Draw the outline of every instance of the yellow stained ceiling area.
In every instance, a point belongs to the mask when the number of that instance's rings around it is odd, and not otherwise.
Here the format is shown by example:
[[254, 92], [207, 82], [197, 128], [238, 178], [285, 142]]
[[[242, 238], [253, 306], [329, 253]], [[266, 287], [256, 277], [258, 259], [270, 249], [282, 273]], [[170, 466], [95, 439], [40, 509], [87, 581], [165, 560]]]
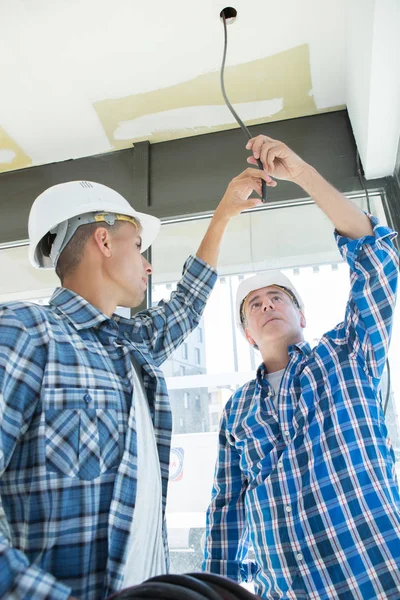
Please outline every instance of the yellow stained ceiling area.
[[[216, 131], [230, 129], [236, 126], [228, 110], [221, 114], [226, 115], [226, 122], [189, 126], [185, 124], [179, 127], [179, 111], [200, 108], [209, 107], [223, 107], [224, 103], [220, 88], [220, 72], [204, 73], [195, 78], [173, 86], [117, 99], [108, 99], [96, 102], [93, 106], [113, 149], [121, 149], [130, 147], [132, 143], [149, 139], [153, 143]], [[225, 83], [228, 96], [232, 104], [248, 104], [250, 109], [252, 103], [280, 100], [276, 106], [281, 106], [276, 113], [245, 121], [249, 125], [310, 115], [320, 112], [316, 107], [312, 93], [312, 86], [308, 45], [304, 44], [280, 53], [238, 65], [227, 67], [225, 71]], [[23, 150], [19, 144], [23, 145], [23, 140], [15, 141], [0, 126], [0, 172], [24, 168], [32, 165], [32, 160]], [[135, 120], [149, 118], [150, 130], [145, 136], [120, 139], [116, 139], [116, 133], [121, 124], [131, 124], [135, 129]], [[152, 128], [151, 115], [159, 116], [164, 124], [164, 117], [160, 113], [167, 113], [174, 110], [175, 124], [169, 128], [167, 117], [164, 125]], [[329, 109], [324, 108], [323, 112], [340, 108], [336, 106]]]
[[[30, 158], [23, 150], [7, 133], [0, 125], [0, 172], [4, 172], [23, 168], [31, 166], [32, 162]], [[1, 163], [3, 150], [6, 155], [11, 157], [11, 159]]]
[[[264, 122], [280, 120], [319, 113], [313, 98], [308, 45], [304, 44], [281, 53], [235, 66], [227, 67], [225, 71], [225, 85], [229, 99], [232, 104], [257, 102], [279, 98], [283, 99], [282, 109], [271, 116], [245, 121], [250, 125]], [[219, 71], [201, 75], [191, 80], [166, 88], [116, 99], [100, 101], [93, 104], [111, 144], [116, 149], [128, 148], [132, 143], [150, 139], [151, 143], [228, 129], [234, 127], [227, 108], [227, 122], [208, 127], [206, 122], [200, 127], [156, 131], [150, 136], [127, 139], [115, 139], [115, 133], [122, 122], [131, 122], [144, 116], [181, 108], [211, 105], [225, 105], [220, 88]]]

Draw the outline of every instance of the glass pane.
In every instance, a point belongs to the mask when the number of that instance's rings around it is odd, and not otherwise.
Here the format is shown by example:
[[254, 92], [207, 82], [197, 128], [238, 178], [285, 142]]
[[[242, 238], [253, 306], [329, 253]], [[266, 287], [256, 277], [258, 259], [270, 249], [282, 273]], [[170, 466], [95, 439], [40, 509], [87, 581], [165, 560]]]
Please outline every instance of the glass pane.
[[24, 300], [29, 301], [34, 298], [49, 298], [52, 294], [59, 281], [53, 270], [41, 270], [33, 268], [30, 264], [28, 258], [28, 246], [13, 247], [0, 249], [0, 303], [16, 300], [20, 301]]
[[[305, 338], [314, 346], [322, 334], [343, 320], [349, 289], [349, 272], [336, 247], [331, 224], [314, 204], [244, 214], [234, 220], [225, 236], [218, 270], [220, 275], [201, 322], [201, 337], [196, 330], [186, 339], [188, 360], [182, 362], [182, 352], [178, 349], [164, 365], [174, 418], [170, 481], [167, 511], [172, 572], [182, 572], [201, 568], [205, 521], [205, 513], [210, 497], [217, 446], [217, 435], [221, 410], [235, 389], [253, 377], [261, 358], [236, 328], [234, 321], [234, 304], [237, 287], [242, 279], [262, 270], [279, 268], [292, 279], [305, 303], [307, 323]], [[164, 224], [160, 235], [153, 247], [153, 302], [168, 298], [180, 276], [183, 262], [189, 253], [195, 252], [209, 220]], [[400, 405], [400, 374], [396, 376], [394, 367], [387, 420], [396, 453], [400, 454], [399, 415]], [[391, 356], [393, 366], [400, 357], [400, 329], [396, 319]], [[385, 223], [380, 197], [372, 198], [372, 211]], [[386, 373], [383, 382], [383, 396], [386, 396]], [[200, 365], [196, 363], [197, 348], [201, 357]], [[178, 368], [183, 362], [187, 370], [183, 372]]]

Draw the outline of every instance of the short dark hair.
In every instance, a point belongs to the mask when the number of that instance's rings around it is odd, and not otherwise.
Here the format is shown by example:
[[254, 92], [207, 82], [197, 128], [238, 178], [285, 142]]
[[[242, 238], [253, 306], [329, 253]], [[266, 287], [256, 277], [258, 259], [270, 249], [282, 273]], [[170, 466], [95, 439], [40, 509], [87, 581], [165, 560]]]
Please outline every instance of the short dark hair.
[[[105, 222], [93, 223], [82, 225], [77, 229], [71, 239], [61, 253], [57, 262], [55, 271], [62, 284], [66, 276], [75, 270], [78, 266], [82, 258], [85, 247], [88, 241], [98, 227], [107, 228], [111, 233], [116, 231], [116, 228], [120, 226], [123, 221], [116, 221], [114, 225], [110, 225]], [[46, 256], [50, 256], [51, 248], [57, 234], [48, 233], [41, 241], [42, 252]]]
[[78, 266], [82, 258], [87, 242], [95, 231], [100, 226], [110, 229], [112, 227], [104, 223], [89, 223], [79, 227], [74, 234], [71, 239], [61, 253], [57, 262], [55, 271], [61, 282], [62, 283], [66, 276], [75, 270]]

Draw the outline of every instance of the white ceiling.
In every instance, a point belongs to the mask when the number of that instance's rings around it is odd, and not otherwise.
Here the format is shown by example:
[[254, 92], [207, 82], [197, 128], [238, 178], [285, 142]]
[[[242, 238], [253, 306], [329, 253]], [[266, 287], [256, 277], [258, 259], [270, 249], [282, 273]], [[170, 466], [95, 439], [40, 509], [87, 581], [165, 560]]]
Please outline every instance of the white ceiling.
[[[223, 27], [218, 15], [228, 2], [213, 0], [182, 0], [142, 2], [126, 0], [0, 0], [0, 172], [126, 148], [136, 141], [146, 139], [155, 142], [235, 127], [219, 91], [219, 73], [223, 43]], [[365, 168], [376, 163], [376, 130], [383, 134], [382, 119], [392, 135], [377, 173], [370, 168], [370, 177], [393, 173], [400, 128], [400, 84], [396, 52], [399, 6], [398, 0], [289, 0], [274, 3], [264, 0], [230, 0], [239, 13], [236, 22], [228, 27], [227, 92], [241, 116], [250, 124], [313, 114], [336, 109], [351, 104], [349, 111]], [[382, 75], [380, 56], [385, 57], [385, 69]], [[388, 78], [391, 91], [388, 109]], [[389, 37], [386, 27], [391, 24]]]

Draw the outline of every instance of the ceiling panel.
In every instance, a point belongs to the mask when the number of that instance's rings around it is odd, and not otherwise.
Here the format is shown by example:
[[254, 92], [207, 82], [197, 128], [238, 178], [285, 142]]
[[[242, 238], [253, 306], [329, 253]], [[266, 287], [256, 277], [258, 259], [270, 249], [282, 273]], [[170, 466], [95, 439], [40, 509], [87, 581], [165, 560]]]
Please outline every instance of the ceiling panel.
[[[175, 0], [169, 3], [155, 0], [150, 4], [119, 0], [88, 0], [84, 2], [60, 0], [0, 0], [0, 64], [1, 68], [0, 121], [0, 172], [90, 155], [128, 147], [136, 141], [147, 139], [153, 142], [175, 139], [235, 127], [230, 114], [223, 102], [219, 87], [219, 74], [223, 45], [223, 26], [218, 14], [226, 3], [213, 0]], [[326, 0], [287, 0], [283, 3], [270, 3], [263, 0], [235, 0], [234, 5], [238, 12], [236, 22], [228, 26], [228, 49], [226, 83], [228, 94], [242, 116], [250, 124], [297, 117], [335, 109], [345, 104], [345, 0], [333, 2]]]

